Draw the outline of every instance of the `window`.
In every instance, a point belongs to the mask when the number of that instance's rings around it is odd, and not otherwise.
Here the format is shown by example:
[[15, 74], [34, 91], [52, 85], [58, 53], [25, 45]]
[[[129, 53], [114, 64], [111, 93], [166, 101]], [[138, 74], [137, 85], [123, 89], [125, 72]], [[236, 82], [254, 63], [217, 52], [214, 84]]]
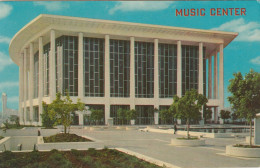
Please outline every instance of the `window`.
[[153, 98], [154, 96], [154, 43], [142, 42], [135, 42], [135, 96], [139, 98]]
[[175, 95], [177, 94], [177, 63], [176, 65], [177, 59], [177, 46], [174, 44], [167, 44], [159, 43], [158, 48], [158, 57], [159, 59], [158, 64], [159, 84], [159, 97], [162, 98], [171, 98]]
[[88, 97], [104, 97], [104, 39], [95, 38], [91, 38], [85, 37], [83, 41], [83, 49], [84, 47], [83, 53], [84, 63], [83, 61], [84, 67], [84, 79], [85, 85], [84, 83], [85, 89], [85, 96]]
[[129, 97], [130, 95], [130, 41], [118, 40], [110, 40], [110, 96], [113, 97]]

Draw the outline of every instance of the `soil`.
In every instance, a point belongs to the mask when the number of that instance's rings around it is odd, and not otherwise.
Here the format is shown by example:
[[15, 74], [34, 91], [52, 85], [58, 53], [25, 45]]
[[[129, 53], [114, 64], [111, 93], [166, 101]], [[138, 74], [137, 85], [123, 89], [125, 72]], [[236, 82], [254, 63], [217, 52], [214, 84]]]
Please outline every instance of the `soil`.
[[260, 146], [252, 145], [253, 146], [241, 144], [237, 144], [233, 146], [235, 147], [248, 148], [260, 148]]
[[43, 137], [45, 143], [49, 143], [62, 142], [92, 142], [92, 141], [86, 138], [79, 136], [75, 134], [64, 133], [60, 133], [49, 137]]
[[53, 150], [49, 152], [37, 152], [39, 151], [15, 153], [8, 151], [0, 153], [0, 168], [25, 167], [29, 168], [36, 167], [42, 168], [44, 167], [57, 168], [61, 167], [62, 168], [70, 167], [77, 168], [103, 168], [101, 167], [112, 168], [116, 167], [119, 168], [137, 168], [135, 167], [142, 168], [158, 168], [160, 167], [150, 163], [137, 158], [118, 151], [113, 149], [104, 149], [100, 150], [90, 149], [86, 151], [70, 150], [72, 151], [61, 151]]

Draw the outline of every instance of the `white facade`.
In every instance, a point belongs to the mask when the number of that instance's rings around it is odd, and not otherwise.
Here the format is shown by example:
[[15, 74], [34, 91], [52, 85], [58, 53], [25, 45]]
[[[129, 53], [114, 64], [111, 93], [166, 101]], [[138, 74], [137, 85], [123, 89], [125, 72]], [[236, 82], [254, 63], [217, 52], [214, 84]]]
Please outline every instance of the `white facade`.
[[[169, 106], [172, 102], [172, 97], [163, 97], [163, 93], [175, 93], [180, 97], [183, 93], [183, 86], [188, 87], [182, 80], [191, 76], [182, 74], [185, 70], [183, 60], [184, 53], [183, 49], [189, 53], [192, 47], [198, 56], [198, 66], [196, 70], [196, 86], [199, 92], [206, 95], [209, 100], [207, 105], [214, 108], [214, 119], [217, 123], [217, 111], [224, 108], [224, 65], [224, 48], [239, 34], [230, 32], [214, 31], [144, 24], [112, 21], [49, 15], [39, 15], [16, 34], [11, 41], [9, 50], [12, 60], [19, 66], [20, 84], [19, 114], [22, 122], [29, 124], [29, 120], [36, 124], [41, 123], [42, 101], [49, 103], [55, 99], [55, 95], [58, 90], [65, 86], [66, 79], [59, 83], [59, 75], [64, 75], [65, 69], [54, 68], [59, 64], [58, 58], [64, 54], [64, 51], [56, 45], [58, 39], [64, 37], [69, 36], [77, 39], [76, 44], [77, 48], [72, 51], [77, 51], [77, 67], [76, 84], [70, 85], [72, 89], [77, 91], [76, 96], [71, 96], [74, 102], [79, 97], [83, 103], [94, 105], [104, 105], [105, 117], [105, 121], [111, 117], [111, 105], [126, 105], [133, 110], [136, 106], [149, 105], [158, 109], [162, 106]], [[86, 96], [86, 68], [86, 55], [87, 38], [97, 38], [104, 42], [103, 54], [104, 62], [102, 66], [104, 74], [104, 89], [101, 96]], [[117, 89], [116, 85], [112, 87], [111, 84], [116, 84], [111, 78], [112, 73], [110, 66], [118, 58], [112, 58], [110, 48], [115, 40], [124, 41], [129, 57], [125, 56], [124, 59], [129, 60], [129, 70], [122, 73], [129, 75], [128, 83], [123, 88], [127, 86], [128, 91], [124, 91], [125, 95], [121, 97], [120, 88], [118, 92], [113, 93], [113, 88]], [[160, 70], [165, 66], [161, 66], [163, 57], [165, 63], [169, 57], [165, 57], [159, 53], [166, 46], [170, 46], [176, 50], [176, 71], [173, 69], [176, 74], [176, 89], [172, 92], [162, 86], [163, 81], [170, 82], [160, 74]], [[149, 66], [152, 66], [151, 73], [154, 76], [146, 80], [138, 78], [138, 69], [139, 63], [143, 63], [146, 69], [140, 72], [148, 74]], [[152, 51], [151, 58], [147, 56], [138, 56], [138, 45], [143, 46], [149, 46], [145, 49]], [[139, 96], [138, 84], [146, 81], [145, 91], [140, 89], [140, 92], [151, 93], [150, 96], [146, 94]], [[44, 49], [45, 44], [49, 44], [48, 60], [45, 59], [46, 55]], [[48, 76], [48, 87], [49, 94], [45, 94], [46, 81], [45, 76]], [[153, 65], [145, 65], [144, 57], [148, 60], [152, 59]], [[46, 61], [48, 61], [49, 69], [44, 69]], [[137, 62], [139, 57], [142, 57], [141, 62]], [[37, 79], [34, 76], [36, 68], [37, 74]], [[34, 58], [39, 59], [36, 65]], [[205, 70], [206, 62], [208, 66], [208, 70]], [[164, 69], [167, 73], [172, 70]], [[204, 75], [208, 71], [208, 78]], [[57, 62], [55, 59], [55, 54], [57, 54]], [[36, 81], [38, 89], [35, 90]], [[34, 57], [36, 53], [38, 57]], [[168, 80], [172, 80], [170, 76]]]

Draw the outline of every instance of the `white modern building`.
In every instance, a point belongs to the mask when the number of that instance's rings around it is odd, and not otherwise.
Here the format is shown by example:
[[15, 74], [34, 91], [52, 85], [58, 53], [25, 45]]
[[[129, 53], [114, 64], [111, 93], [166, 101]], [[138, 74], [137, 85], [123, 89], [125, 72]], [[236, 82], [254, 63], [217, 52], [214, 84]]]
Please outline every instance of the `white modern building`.
[[169, 108], [172, 103], [174, 95], [182, 96], [186, 90], [193, 88], [197, 89], [199, 93], [206, 95], [209, 100], [207, 105], [214, 109], [213, 121], [217, 122], [218, 111], [224, 107], [224, 84], [223, 80], [224, 72], [223, 66], [224, 62], [224, 49], [238, 34], [238, 33], [154, 25], [73, 17], [49, 15], [44, 14], [37, 17], [21, 29], [12, 39], [9, 50], [11, 59], [19, 66], [20, 88], [19, 114], [22, 122], [33, 120], [34, 124], [41, 124], [42, 101], [49, 103], [55, 99], [55, 95], [59, 90], [63, 95], [67, 89], [74, 102], [78, 98], [92, 109], [104, 109], [106, 124], [108, 118], [114, 118], [115, 125], [117, 121], [117, 109], [121, 108], [128, 109], [136, 109], [138, 113], [137, 124], [149, 124], [154, 123], [154, 108], [161, 109]]

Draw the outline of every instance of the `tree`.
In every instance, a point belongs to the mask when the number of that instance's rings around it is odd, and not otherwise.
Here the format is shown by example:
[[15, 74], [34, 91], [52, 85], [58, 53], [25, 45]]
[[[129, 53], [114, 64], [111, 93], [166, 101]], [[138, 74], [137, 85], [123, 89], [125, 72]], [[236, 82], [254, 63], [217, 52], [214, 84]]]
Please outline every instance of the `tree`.
[[62, 124], [64, 127], [64, 131], [65, 135], [67, 132], [67, 128], [70, 127], [70, 126], [72, 122], [72, 112], [77, 111], [75, 110], [80, 110], [80, 111], [84, 110], [85, 104], [81, 102], [80, 103], [80, 99], [78, 99], [76, 104], [73, 104], [72, 100], [70, 98], [68, 92], [64, 99], [62, 99], [61, 94], [59, 91], [56, 95], [56, 99], [50, 104], [48, 105], [48, 109], [49, 115], [51, 119], [56, 119], [55, 122], [55, 124]]
[[130, 109], [132, 110], [128, 110], [126, 113], [126, 118], [130, 123], [130, 120], [135, 120], [137, 117], [137, 111], [134, 109]]
[[167, 119], [172, 119], [173, 118], [173, 114], [172, 111], [164, 109], [165, 110], [160, 110], [159, 115], [161, 119], [161, 122], [162, 120], [164, 124], [167, 124]]
[[51, 118], [48, 112], [48, 105], [44, 102], [42, 102], [43, 112], [41, 115], [42, 121], [42, 126], [44, 126], [46, 128], [53, 128], [54, 125], [56, 121], [56, 118]]
[[238, 117], [237, 113], [233, 112], [231, 115], [231, 117], [234, 124], [234, 121], [238, 119]]
[[93, 110], [95, 109], [91, 110], [91, 117], [90, 115], [91, 120], [95, 121], [95, 122], [97, 125], [99, 121], [104, 118], [104, 114], [103, 110]]
[[187, 136], [188, 140], [190, 138], [189, 133], [190, 122], [193, 118], [194, 120], [202, 118], [201, 117], [200, 109], [201, 111], [202, 109], [202, 107], [208, 102], [207, 98], [203, 95], [202, 94], [198, 94], [197, 90], [193, 89], [189, 91], [186, 91], [184, 96], [180, 98], [178, 96], [174, 96], [174, 101], [172, 105], [171, 104], [171, 109], [176, 109], [176, 114], [175, 116], [180, 119], [185, 119], [186, 121], [187, 132]]
[[225, 123], [225, 119], [229, 119], [231, 117], [230, 114], [231, 112], [227, 110], [221, 110], [220, 112], [220, 116], [223, 120], [223, 123]]
[[9, 118], [9, 119], [12, 123], [16, 123], [17, 119], [18, 117], [18, 119], [20, 118], [16, 115], [11, 115]]
[[121, 108], [120, 107], [117, 111], [117, 114], [120, 121], [121, 119], [121, 124], [123, 124], [125, 119], [126, 119], [126, 110]]
[[205, 122], [206, 124], [207, 120], [212, 118], [212, 112], [211, 108], [207, 107], [206, 107], [204, 111], [204, 116], [203, 114]]
[[228, 98], [229, 101], [239, 118], [244, 118], [249, 122], [250, 126], [250, 146], [252, 146], [252, 120], [257, 116], [255, 115], [259, 112], [260, 106], [260, 73], [256, 72], [255, 72], [251, 69], [249, 73], [246, 73], [244, 77], [241, 73], [242, 72], [234, 73], [234, 78], [229, 81], [230, 85], [228, 87], [228, 91], [232, 94]]

